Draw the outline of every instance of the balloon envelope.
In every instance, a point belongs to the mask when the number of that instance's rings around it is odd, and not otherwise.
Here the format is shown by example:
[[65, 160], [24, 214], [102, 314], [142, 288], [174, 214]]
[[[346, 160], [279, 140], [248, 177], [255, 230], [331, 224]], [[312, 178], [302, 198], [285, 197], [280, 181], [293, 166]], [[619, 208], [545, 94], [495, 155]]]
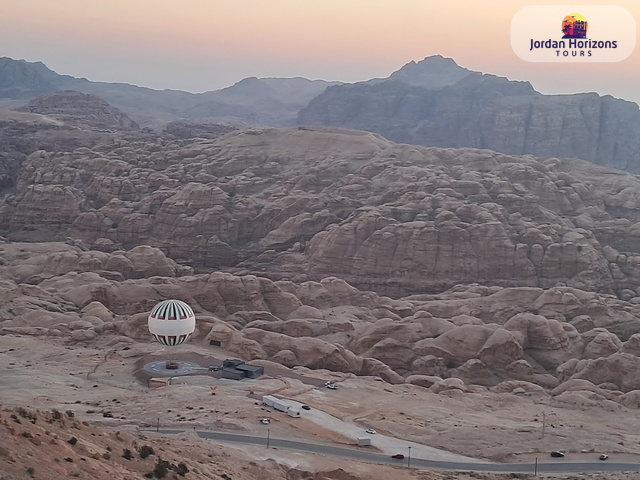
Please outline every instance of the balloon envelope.
[[180, 345], [188, 340], [195, 329], [195, 314], [188, 304], [178, 300], [166, 300], [157, 304], [150, 313], [148, 320], [148, 328], [155, 340], [162, 344], [170, 346]]

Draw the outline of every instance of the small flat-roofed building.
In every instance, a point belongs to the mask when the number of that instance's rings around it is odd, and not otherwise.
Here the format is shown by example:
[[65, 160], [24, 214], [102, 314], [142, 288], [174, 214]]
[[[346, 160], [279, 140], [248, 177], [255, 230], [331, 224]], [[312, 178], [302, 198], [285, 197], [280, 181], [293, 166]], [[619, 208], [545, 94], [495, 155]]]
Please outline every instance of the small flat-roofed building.
[[245, 377], [245, 373], [234, 368], [230, 368], [224, 367], [223, 368], [221, 372], [221, 377], [225, 379], [241, 380]]
[[244, 364], [244, 361], [237, 359], [225, 359], [223, 362], [223, 367], [228, 368], [235, 368], [240, 365]]
[[148, 386], [151, 388], [156, 388], [171, 385], [171, 377], [167, 377], [169, 378], [150, 378], [148, 381]]
[[259, 377], [264, 374], [264, 367], [255, 365], [243, 364], [239, 364], [235, 368], [240, 371], [245, 372], [245, 377], [253, 379]]

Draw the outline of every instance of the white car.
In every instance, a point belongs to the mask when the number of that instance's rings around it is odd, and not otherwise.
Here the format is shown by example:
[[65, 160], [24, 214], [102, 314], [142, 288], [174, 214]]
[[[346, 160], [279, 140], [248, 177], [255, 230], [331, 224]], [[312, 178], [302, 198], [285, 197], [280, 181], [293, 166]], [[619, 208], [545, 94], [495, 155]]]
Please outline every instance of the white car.
[[270, 420], [267, 418], [263, 418], [259, 421], [261, 421], [261, 423], [266, 425], [270, 424]]
[[373, 435], [377, 433], [374, 429], [373, 429], [370, 428], [365, 430], [366, 433], [369, 434]]
[[330, 384], [328, 385], [327, 386], [328, 389], [336, 390], [338, 389], [337, 385], [333, 384]]

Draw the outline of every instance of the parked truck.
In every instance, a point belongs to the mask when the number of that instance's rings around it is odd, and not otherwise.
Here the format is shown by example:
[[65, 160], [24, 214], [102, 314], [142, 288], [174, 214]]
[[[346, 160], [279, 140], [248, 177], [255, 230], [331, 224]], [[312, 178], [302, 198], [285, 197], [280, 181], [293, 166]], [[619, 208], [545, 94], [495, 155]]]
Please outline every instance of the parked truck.
[[370, 446], [371, 444], [371, 438], [367, 437], [357, 437], [357, 445], [360, 446]]

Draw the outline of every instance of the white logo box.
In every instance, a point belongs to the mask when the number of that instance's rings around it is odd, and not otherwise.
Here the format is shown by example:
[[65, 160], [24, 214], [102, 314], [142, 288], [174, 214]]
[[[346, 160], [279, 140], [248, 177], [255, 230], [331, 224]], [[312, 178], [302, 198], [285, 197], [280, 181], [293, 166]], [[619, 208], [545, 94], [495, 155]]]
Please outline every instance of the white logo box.
[[[618, 62], [628, 57], [635, 50], [636, 40], [636, 23], [632, 14], [623, 7], [615, 6], [570, 5], [527, 6], [519, 10], [511, 20], [511, 45], [517, 56], [526, 61], [531, 62]], [[585, 38], [563, 38], [562, 21], [567, 15], [575, 13], [582, 15], [587, 20], [587, 32]]]

